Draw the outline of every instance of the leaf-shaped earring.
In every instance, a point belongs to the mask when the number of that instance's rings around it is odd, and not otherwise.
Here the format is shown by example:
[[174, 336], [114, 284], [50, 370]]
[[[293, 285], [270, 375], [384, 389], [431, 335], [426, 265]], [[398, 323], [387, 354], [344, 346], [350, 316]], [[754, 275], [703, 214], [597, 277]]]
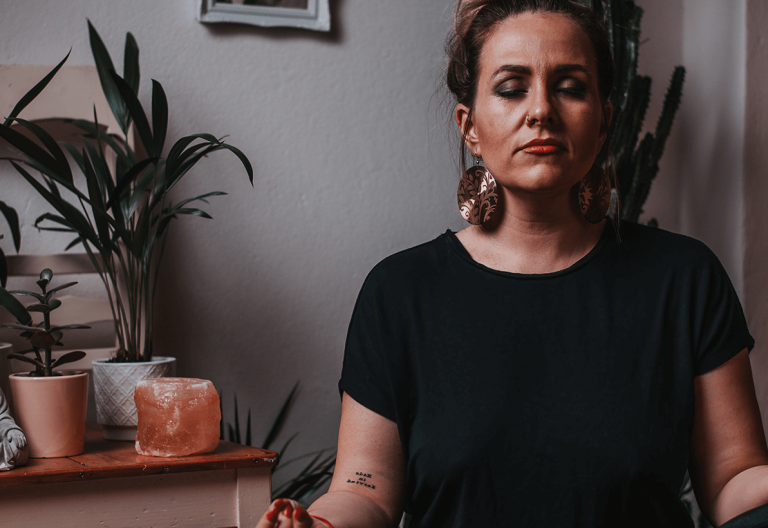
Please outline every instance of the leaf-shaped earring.
[[610, 209], [611, 193], [610, 181], [607, 173], [603, 168], [596, 164], [591, 167], [589, 172], [580, 181], [578, 194], [579, 208], [582, 214], [589, 222], [594, 224], [598, 223], [604, 219]]
[[460, 181], [457, 195], [458, 205], [462, 217], [472, 225], [480, 225], [490, 220], [497, 207], [498, 202], [497, 185], [495, 180], [485, 166], [481, 165], [481, 159], [473, 154], [474, 165], [465, 172]]

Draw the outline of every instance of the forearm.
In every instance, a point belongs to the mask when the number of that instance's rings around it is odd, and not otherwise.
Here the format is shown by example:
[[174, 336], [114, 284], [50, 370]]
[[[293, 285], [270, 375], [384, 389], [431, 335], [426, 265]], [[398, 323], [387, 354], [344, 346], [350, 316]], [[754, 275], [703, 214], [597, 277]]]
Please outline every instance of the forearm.
[[710, 515], [710, 520], [714, 525], [718, 526], [747, 511], [768, 503], [768, 465], [761, 465], [743, 471], [732, 478], [713, 499]]
[[339, 490], [337, 491], [330, 491], [315, 501], [307, 510], [310, 515], [316, 515], [327, 520], [336, 528], [395, 528], [401, 519], [391, 519], [378, 504], [371, 499], [353, 491]]

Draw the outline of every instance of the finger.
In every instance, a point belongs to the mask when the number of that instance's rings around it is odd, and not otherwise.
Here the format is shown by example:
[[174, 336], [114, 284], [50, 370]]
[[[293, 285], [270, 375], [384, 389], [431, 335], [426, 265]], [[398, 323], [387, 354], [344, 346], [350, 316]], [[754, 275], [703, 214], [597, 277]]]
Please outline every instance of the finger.
[[299, 506], [295, 509], [293, 514], [294, 524], [294, 528], [311, 528], [312, 522], [313, 522], [307, 511], [303, 508]]
[[276, 528], [292, 528], [293, 526], [292, 516], [293, 510], [293, 505], [290, 501], [286, 501], [283, 509], [279, 511], [279, 515], [277, 517], [277, 521]]
[[255, 528], [273, 528], [276, 526], [277, 518], [279, 514], [286, 504], [286, 499], [278, 499], [273, 502], [263, 516], [259, 520]]

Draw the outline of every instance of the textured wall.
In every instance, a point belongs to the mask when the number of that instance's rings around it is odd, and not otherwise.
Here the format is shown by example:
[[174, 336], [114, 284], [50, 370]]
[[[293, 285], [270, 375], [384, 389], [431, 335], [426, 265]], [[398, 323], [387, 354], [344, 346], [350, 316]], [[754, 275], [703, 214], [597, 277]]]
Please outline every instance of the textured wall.
[[744, 183], [745, 209], [745, 249], [744, 256], [745, 306], [751, 331], [757, 343], [751, 355], [752, 364], [758, 397], [761, 403], [764, 428], [768, 431], [768, 335], [768, 254], [768, 217], [765, 213], [765, 205], [768, 198], [768, 148], [768, 108], [765, 97], [768, 80], [768, 46], [766, 42], [765, 29], [768, 19], [768, 4], [759, 0], [748, 0], [747, 17], [747, 68], [745, 138], [744, 149], [745, 178]]
[[[126, 31], [133, 32], [141, 49], [141, 100], [149, 104], [152, 77], [160, 81], [167, 92], [170, 108], [169, 138], [202, 131], [225, 135], [251, 158], [257, 176], [252, 190], [235, 156], [220, 152], [201, 163], [177, 193], [178, 198], [217, 189], [231, 193], [210, 203], [211, 221], [187, 217], [173, 226], [161, 276], [157, 352], [178, 356], [180, 375], [211, 379], [224, 394], [225, 419], [232, 420], [232, 396], [236, 391], [241, 409], [252, 408], [255, 438], [260, 441], [295, 381], [303, 383], [278, 447], [294, 432], [300, 431], [287, 457], [335, 444], [340, 410], [337, 387], [346, 330], [356, 296], [367, 271], [379, 260], [397, 250], [434, 238], [448, 227], [461, 227], [453, 198], [457, 179], [449, 151], [439, 98], [434, 96], [442, 65], [442, 44], [451, 13], [446, 2], [332, 0], [333, 31], [330, 35], [296, 30], [268, 30], [243, 26], [206, 26], [194, 21], [194, 0], [110, 2], [77, 0], [69, 1], [4, 1], [0, 27], [0, 64], [56, 64], [72, 46], [71, 64], [92, 64], [87, 36], [86, 16], [95, 24], [119, 65]], [[59, 252], [67, 242], [39, 235], [29, 225], [45, 208], [8, 169], [2, 168], [3, 198], [24, 213], [23, 252], [32, 253]], [[0, 243], [7, 252], [12, 247], [7, 237]]]
[[[161, 278], [158, 352], [179, 357], [179, 375], [209, 378], [225, 395], [225, 419], [232, 421], [231, 396], [236, 392], [242, 409], [252, 408], [257, 441], [261, 439], [294, 382], [302, 379], [300, 394], [278, 446], [296, 431], [301, 431], [287, 457], [335, 444], [340, 410], [337, 388], [346, 329], [357, 292], [368, 270], [384, 256], [462, 226], [453, 202], [457, 179], [446, 135], [446, 115], [435, 92], [441, 77], [443, 39], [450, 21], [453, 0], [407, 1], [332, 0], [333, 32], [329, 35], [293, 30], [203, 26], [194, 20], [194, 0], [107, 2], [95, 0], [4, 0], [0, 28], [0, 64], [55, 64], [72, 47], [71, 64], [91, 64], [85, 18], [90, 17], [119, 64], [126, 30], [134, 33], [141, 49], [142, 76], [141, 99], [148, 104], [151, 77], [163, 83], [170, 102], [170, 140], [201, 130], [224, 136], [250, 156], [256, 171], [256, 187], [251, 190], [235, 157], [221, 152], [203, 162], [177, 192], [178, 198], [217, 189], [231, 193], [207, 207], [216, 220], [183, 219], [172, 229]], [[740, 173], [700, 159], [718, 141], [711, 134], [740, 115], [736, 104], [719, 102], [715, 114], [700, 111], [714, 100], [739, 98], [739, 83], [724, 82], [719, 73], [738, 57], [738, 46], [720, 50], [708, 64], [696, 46], [726, 46], [743, 21], [715, 1], [646, 0], [637, 2], [646, 9], [640, 70], [656, 78], [648, 125], [654, 125], [673, 65], [683, 63], [690, 68], [682, 109], [648, 205], [646, 218], [655, 215], [665, 228], [697, 235], [715, 249], [739, 285], [741, 264], [738, 222], [707, 213], [725, 197], [739, 219]], [[3, 197], [24, 214], [24, 253], [60, 252], [66, 242], [35, 233], [29, 223], [46, 208], [3, 167]], [[727, 160], [740, 164], [739, 135], [733, 132]], [[734, 186], [717, 185], [716, 175]], [[696, 31], [696, 25], [706, 23], [707, 31]], [[9, 251], [9, 239], [0, 242]]]

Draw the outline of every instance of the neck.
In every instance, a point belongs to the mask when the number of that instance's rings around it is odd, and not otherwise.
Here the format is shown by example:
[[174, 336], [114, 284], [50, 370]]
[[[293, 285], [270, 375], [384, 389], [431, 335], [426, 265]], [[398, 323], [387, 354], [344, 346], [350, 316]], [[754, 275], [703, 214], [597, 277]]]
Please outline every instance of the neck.
[[457, 235], [473, 259], [493, 269], [528, 274], [550, 273], [568, 268], [587, 254], [598, 242], [605, 226], [605, 221], [595, 224], [589, 223], [580, 213], [572, 195], [567, 193], [554, 196], [545, 196], [505, 192], [496, 212], [497, 216], [489, 225], [470, 227]]

